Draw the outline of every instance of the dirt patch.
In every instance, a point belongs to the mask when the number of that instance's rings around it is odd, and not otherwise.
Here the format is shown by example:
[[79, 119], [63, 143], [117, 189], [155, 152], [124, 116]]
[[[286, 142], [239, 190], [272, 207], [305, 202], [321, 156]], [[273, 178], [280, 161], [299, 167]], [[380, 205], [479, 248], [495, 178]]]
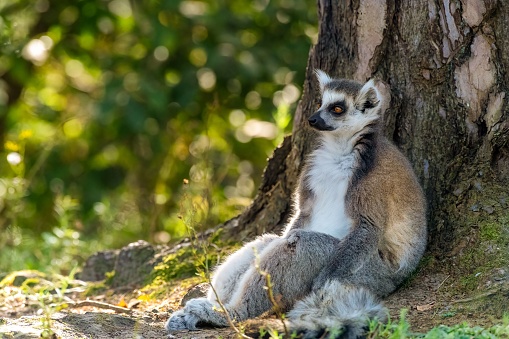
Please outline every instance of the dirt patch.
[[[469, 293], [461, 292], [457, 285], [461, 285], [461, 278], [456, 276], [447, 268], [454, 265], [454, 259], [447, 259], [423, 269], [408, 282], [385, 300], [385, 305], [389, 308], [392, 319], [398, 319], [402, 309], [406, 309], [406, 319], [410, 324], [412, 332], [425, 333], [434, 327], [441, 325], [451, 326], [465, 322], [472, 326], [489, 327], [500, 322], [504, 314], [509, 311], [506, 305], [509, 305], [509, 277], [504, 268], [498, 268], [493, 271], [489, 283], [479, 284], [476, 289]], [[436, 268], [442, 266], [442, 270]]]
[[[140, 317], [120, 315], [101, 312], [87, 312], [83, 313], [65, 312], [59, 312], [51, 315], [51, 329], [57, 338], [96, 338], [100, 339], [129, 337], [134, 338], [161, 338], [166, 335], [161, 321], [145, 316]], [[5, 323], [0, 326], [0, 337], [5, 338], [40, 338], [45, 329], [43, 324], [44, 318], [40, 316], [24, 316], [17, 319], [4, 319]]]
[[[160, 302], [156, 300], [141, 302], [127, 314], [119, 314], [111, 310], [92, 307], [71, 308], [51, 314], [50, 328], [58, 338], [157, 338], [169, 336], [163, 327], [170, 313], [178, 308], [185, 289], [170, 287], [170, 293], [162, 298]], [[410, 323], [412, 332], [423, 333], [440, 324], [452, 325], [466, 321], [473, 325], [489, 326], [497, 320], [488, 312], [474, 312], [469, 310], [473, 303], [480, 300], [475, 298], [467, 299], [449, 295], [449, 277], [444, 273], [427, 274], [423, 271], [409, 283], [387, 298], [384, 302], [390, 311], [392, 320], [397, 321], [402, 309], [408, 309], [406, 317]], [[44, 317], [35, 305], [27, 298], [23, 299], [19, 294], [12, 299], [8, 311], [4, 300], [0, 303], [4, 306], [0, 316], [0, 338], [40, 338], [45, 328], [43, 324]], [[237, 333], [231, 328], [221, 329], [205, 328], [199, 331], [184, 331], [171, 334], [169, 338], [235, 338]], [[246, 334], [257, 338], [261, 327], [281, 330], [281, 323], [273, 318], [250, 320], [242, 324]], [[140, 294], [139, 290], [128, 293], [113, 292], [100, 300], [117, 304], [117, 300], [127, 298]], [[480, 298], [489, 298], [489, 293], [483, 292]]]
[[[209, 328], [198, 331], [185, 331], [169, 334], [163, 329], [169, 315], [181, 307], [181, 301], [191, 288], [203, 281], [198, 277], [168, 282], [157, 278], [151, 285], [139, 288], [124, 286], [113, 288], [103, 281], [90, 282], [46, 275], [39, 272], [23, 271], [10, 274], [0, 282], [0, 338], [40, 338], [41, 334], [53, 332], [57, 338], [192, 338], [233, 338], [237, 336], [232, 328], [218, 329]], [[491, 266], [485, 267], [479, 263], [486, 253], [471, 255], [476, 260], [472, 272], [461, 269], [471, 249], [482, 248], [481, 235], [476, 237], [470, 236], [471, 241], [466, 241], [448, 256], [440, 260], [430, 255], [424, 258], [418, 271], [393, 294], [384, 301], [389, 310], [393, 321], [398, 321], [402, 309], [406, 309], [406, 317], [413, 333], [424, 333], [438, 325], [455, 325], [463, 322], [484, 327], [499, 323], [504, 313], [509, 311], [509, 269], [504, 261], [491, 262]], [[279, 320], [269, 317], [245, 322], [239, 326], [251, 337], [259, 337], [260, 328], [275, 329], [282, 333], [282, 326]], [[498, 236], [498, 230], [484, 226], [477, 228], [489, 235], [488, 240], [492, 241], [492, 233]]]
[[[89, 306], [69, 308], [50, 314], [51, 321], [49, 327], [58, 338], [143, 338], [233, 338], [237, 336], [232, 328], [218, 329], [208, 328], [197, 331], [184, 331], [168, 335], [164, 328], [164, 324], [168, 318], [169, 314], [180, 307], [180, 301], [189, 288], [190, 283], [180, 282], [160, 288], [166, 291], [153, 299], [145, 298], [147, 291], [139, 290], [127, 291], [109, 290], [90, 298], [114, 305], [122, 304], [124, 299], [130, 305], [128, 313], [117, 313], [112, 309], [105, 309]], [[432, 273], [424, 269], [384, 302], [391, 312], [391, 318], [398, 321], [401, 309], [407, 309], [406, 317], [410, 324], [412, 332], [423, 333], [440, 324], [451, 325], [466, 321], [472, 325], [489, 326], [498, 321], [496, 314], [488, 312], [479, 312], [479, 307], [496, 299], [504, 303], [503, 297], [507, 298], [508, 280], [498, 279], [496, 286], [491, 284], [486, 288], [471, 296], [453, 295], [452, 289], [455, 280], [445, 273]], [[39, 338], [48, 326], [43, 324], [45, 317], [35, 296], [24, 293], [16, 286], [2, 288], [3, 297], [0, 301], [0, 338]], [[260, 328], [272, 328], [281, 332], [282, 326], [280, 322], [273, 318], [251, 320], [241, 324], [245, 333], [252, 337], [258, 337]], [[83, 299], [78, 292], [71, 292], [65, 297], [71, 300]]]
[[[116, 338], [120, 339], [129, 338], [141, 338], [145, 339], [160, 338], [195, 338], [199, 339], [212, 338], [236, 338], [236, 332], [230, 328], [215, 329], [211, 328], [194, 331], [183, 331], [169, 335], [163, 327], [168, 317], [167, 313], [149, 312], [134, 312], [130, 315], [116, 314], [102, 310], [89, 311], [81, 310], [71, 310], [67, 311], [54, 313], [51, 317], [51, 330], [57, 338], [72, 339], [92, 338], [103, 339]], [[45, 317], [38, 315], [33, 315], [16, 318], [0, 318], [0, 338], [40, 338], [45, 329], [43, 322]], [[258, 337], [258, 331], [259, 327], [281, 328], [280, 323], [273, 319], [260, 319], [242, 323], [245, 333], [253, 337]]]

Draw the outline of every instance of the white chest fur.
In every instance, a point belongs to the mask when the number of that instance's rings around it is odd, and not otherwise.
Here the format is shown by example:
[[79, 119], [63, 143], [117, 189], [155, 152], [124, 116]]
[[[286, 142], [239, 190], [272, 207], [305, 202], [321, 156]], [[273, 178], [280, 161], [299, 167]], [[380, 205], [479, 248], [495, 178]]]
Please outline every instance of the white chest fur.
[[308, 179], [309, 188], [314, 192], [314, 202], [311, 214], [311, 220], [309, 224], [305, 226], [307, 230], [324, 233], [342, 239], [349, 233], [351, 227], [352, 221], [348, 216], [346, 212], [345, 199], [350, 180], [353, 170], [355, 159], [352, 152], [346, 152], [347, 154], [338, 153], [336, 148], [334, 153], [327, 145], [323, 145], [320, 149], [316, 150], [312, 156]]

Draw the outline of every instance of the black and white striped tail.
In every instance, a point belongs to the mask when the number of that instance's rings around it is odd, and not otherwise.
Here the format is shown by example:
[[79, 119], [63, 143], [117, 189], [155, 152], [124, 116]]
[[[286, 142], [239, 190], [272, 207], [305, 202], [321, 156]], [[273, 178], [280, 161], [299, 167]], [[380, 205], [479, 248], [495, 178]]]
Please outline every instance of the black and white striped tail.
[[385, 321], [387, 317], [387, 310], [370, 291], [365, 288], [343, 284], [338, 281], [329, 281], [320, 289], [312, 293], [305, 298], [296, 303], [294, 307], [288, 314], [291, 330], [296, 331], [305, 339], [316, 338], [346, 338], [351, 339], [364, 337], [369, 323], [370, 319], [378, 318], [381, 321]]

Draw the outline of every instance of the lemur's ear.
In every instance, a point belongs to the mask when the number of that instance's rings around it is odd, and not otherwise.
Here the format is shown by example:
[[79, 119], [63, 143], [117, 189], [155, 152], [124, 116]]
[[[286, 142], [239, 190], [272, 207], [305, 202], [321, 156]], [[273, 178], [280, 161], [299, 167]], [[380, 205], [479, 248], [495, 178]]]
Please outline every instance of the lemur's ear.
[[329, 75], [322, 71], [323, 70], [316, 69], [315, 72], [318, 81], [320, 86], [320, 92], [323, 93], [325, 87], [332, 79]]
[[361, 89], [355, 101], [355, 105], [358, 110], [363, 111], [374, 108], [378, 106], [380, 102], [381, 96], [378, 90], [375, 85], [375, 81], [372, 79], [365, 83]]

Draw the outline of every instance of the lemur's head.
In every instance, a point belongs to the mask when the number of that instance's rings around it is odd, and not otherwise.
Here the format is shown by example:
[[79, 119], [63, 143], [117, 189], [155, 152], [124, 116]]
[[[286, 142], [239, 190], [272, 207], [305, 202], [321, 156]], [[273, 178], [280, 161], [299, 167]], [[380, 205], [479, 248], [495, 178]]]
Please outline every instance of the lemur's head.
[[372, 123], [380, 118], [381, 104], [381, 95], [375, 86], [375, 82], [372, 79], [363, 85], [354, 81], [342, 79], [334, 79], [321, 70], [317, 70], [316, 74], [320, 85], [321, 99], [318, 104], [318, 110], [308, 119], [310, 126], [320, 131], [333, 131], [336, 133], [355, 133], [367, 125]]

